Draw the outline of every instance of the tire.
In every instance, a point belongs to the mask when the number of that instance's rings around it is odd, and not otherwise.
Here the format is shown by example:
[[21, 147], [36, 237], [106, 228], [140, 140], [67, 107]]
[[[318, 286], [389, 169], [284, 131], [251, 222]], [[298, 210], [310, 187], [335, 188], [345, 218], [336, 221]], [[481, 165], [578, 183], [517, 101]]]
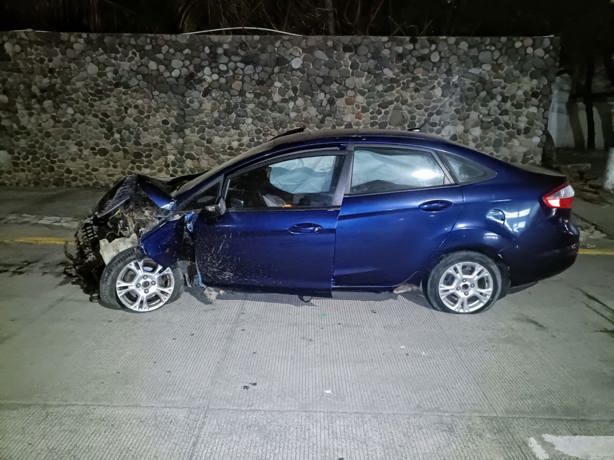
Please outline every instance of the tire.
[[[181, 271], [173, 267], [165, 269], [152, 260], [146, 257], [135, 248], [131, 248], [117, 254], [104, 268], [100, 281], [100, 303], [108, 307], [128, 310], [132, 312], [142, 313], [156, 310], [176, 300], [182, 293], [184, 282]], [[121, 292], [121, 297], [117, 292]]]
[[423, 284], [423, 291], [429, 303], [434, 309], [448, 313], [463, 314], [473, 314], [483, 312], [490, 308], [500, 298], [503, 284], [503, 279], [501, 271], [497, 264], [490, 258], [480, 253], [469, 251], [460, 251], [444, 256], [430, 272]]

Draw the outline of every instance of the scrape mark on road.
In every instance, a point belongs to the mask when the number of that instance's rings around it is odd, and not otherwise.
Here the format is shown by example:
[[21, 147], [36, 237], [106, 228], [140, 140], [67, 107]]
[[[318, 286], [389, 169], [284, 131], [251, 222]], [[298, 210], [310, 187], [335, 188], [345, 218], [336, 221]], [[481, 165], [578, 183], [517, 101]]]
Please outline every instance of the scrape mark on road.
[[13, 264], [3, 263], [0, 264], [0, 274], [8, 274], [11, 276], [17, 275], [21, 275], [25, 274], [28, 270], [35, 262], [27, 260], [19, 262]]
[[515, 318], [518, 321], [523, 322], [534, 325], [534, 326], [538, 328], [538, 329], [545, 330], [548, 328], [536, 320], [526, 315], [522, 314], [519, 315], [519, 316]]
[[579, 289], [586, 297], [595, 302], [596, 302], [607, 309], [613, 312], [614, 314], [614, 308], [611, 307], [607, 304], [599, 299], [595, 296], [587, 292], [582, 289]]
[[600, 330], [594, 331], [598, 333], [603, 333], [608, 335], [613, 338], [614, 338], [614, 329], [602, 329]]
[[604, 319], [612, 324], [614, 324], [614, 320], [610, 318], [592, 306], [588, 303], [585, 302], [584, 305], [592, 311]]
[[583, 295], [593, 303], [584, 302], [584, 305], [592, 311], [610, 323], [614, 325], [614, 309], [594, 295], [582, 289], [577, 288]]

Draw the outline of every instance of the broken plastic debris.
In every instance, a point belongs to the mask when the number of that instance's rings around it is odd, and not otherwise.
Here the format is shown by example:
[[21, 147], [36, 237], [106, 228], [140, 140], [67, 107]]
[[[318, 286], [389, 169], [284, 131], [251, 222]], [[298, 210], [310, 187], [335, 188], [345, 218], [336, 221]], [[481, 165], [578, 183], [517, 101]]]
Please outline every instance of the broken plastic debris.
[[414, 285], [406, 284], [402, 284], [398, 286], [393, 290], [394, 295], [395, 294], [400, 294], [413, 291], [418, 290], [418, 287]]

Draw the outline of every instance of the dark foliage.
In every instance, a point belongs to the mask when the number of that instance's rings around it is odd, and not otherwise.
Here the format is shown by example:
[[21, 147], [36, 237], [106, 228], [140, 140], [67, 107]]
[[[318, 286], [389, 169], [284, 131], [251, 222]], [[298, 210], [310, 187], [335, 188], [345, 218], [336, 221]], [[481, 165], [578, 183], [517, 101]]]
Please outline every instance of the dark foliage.
[[97, 32], [178, 33], [232, 27], [265, 27], [306, 35], [336, 34], [341, 35], [470, 35], [484, 36], [557, 34], [562, 37], [561, 67], [572, 74], [575, 94], [590, 98], [590, 88], [594, 66], [603, 66], [614, 86], [614, 3], [609, 0], [324, 0], [5, 0], [0, 6], [0, 29], [8, 30], [29, 28], [40, 30]]
[[251, 26], [270, 27], [302, 34], [327, 34], [333, 26], [336, 34], [409, 35], [536, 35], [569, 32], [586, 22], [593, 33], [609, 33], [605, 27], [612, 26], [612, 6], [609, 0], [516, 0], [454, 0], [5, 0], [0, 8], [0, 28], [5, 29], [30, 28], [48, 30], [101, 32], [138, 32], [173, 33], [221, 27]]

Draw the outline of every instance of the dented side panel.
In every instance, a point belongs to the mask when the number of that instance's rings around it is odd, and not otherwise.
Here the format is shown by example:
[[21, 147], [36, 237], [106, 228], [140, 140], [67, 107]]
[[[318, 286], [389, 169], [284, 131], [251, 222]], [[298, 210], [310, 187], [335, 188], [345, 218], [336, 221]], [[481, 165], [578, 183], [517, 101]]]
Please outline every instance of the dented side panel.
[[214, 221], [200, 215], [194, 226], [194, 241], [196, 264], [206, 284], [220, 286], [240, 286], [252, 289], [278, 291], [291, 290], [295, 292], [330, 293], [338, 209], [297, 209], [289, 211], [248, 210], [239, 212], [230, 210]]
[[182, 249], [184, 245], [184, 234], [185, 226], [184, 217], [182, 216], [175, 219], [166, 221], [157, 226], [145, 234], [141, 239], [140, 247], [146, 255], [161, 265], [165, 267], [171, 266], [175, 264], [182, 253]]

